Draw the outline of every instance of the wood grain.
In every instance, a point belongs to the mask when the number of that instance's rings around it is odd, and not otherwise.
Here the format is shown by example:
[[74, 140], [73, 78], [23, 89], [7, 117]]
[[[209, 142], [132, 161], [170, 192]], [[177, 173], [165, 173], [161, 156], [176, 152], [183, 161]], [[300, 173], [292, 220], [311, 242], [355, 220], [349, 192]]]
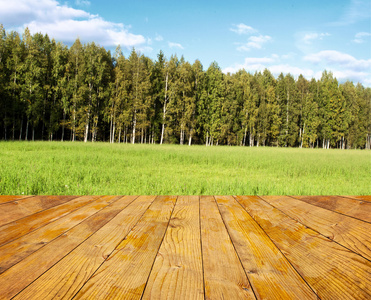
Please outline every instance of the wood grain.
[[371, 202], [371, 195], [365, 195], [361, 196], [342, 196], [344, 197], [356, 199], [364, 201], [368, 201]]
[[32, 197], [34, 196], [26, 195], [4, 195], [0, 196], [0, 204], [1, 204], [9, 202], [20, 200], [26, 198]]
[[335, 241], [349, 249], [371, 260], [371, 224], [319, 207], [311, 205], [307, 203], [290, 197], [282, 196], [265, 196], [261, 198], [266, 201], [292, 218], [317, 231], [330, 239]]
[[202, 249], [204, 270], [205, 296], [206, 299], [256, 299], [249, 282], [223, 222], [216, 203], [214, 197], [210, 196], [201, 196], [200, 203], [201, 226]]
[[158, 196], [137, 224], [123, 241], [118, 246], [111, 255], [102, 265], [94, 275], [82, 288], [76, 295], [75, 299], [89, 298], [92, 299], [140, 299], [144, 290], [154, 260], [156, 256], [167, 227], [177, 197], [165, 196]]
[[51, 241], [69, 230], [108, 205], [121, 197], [119, 196], [114, 197], [112, 196], [104, 196], [74, 211], [73, 212], [46, 225], [41, 227], [34, 231], [10, 242], [0, 247], [0, 274], [20, 261], [39, 249], [47, 245]]
[[215, 196], [216, 200], [225, 223], [232, 240], [246, 273], [247, 273], [255, 294], [258, 299], [317, 299], [317, 296], [310, 288], [270, 239], [264, 231], [241, 206], [232, 196]]
[[283, 213], [258, 197], [252, 196], [237, 196], [236, 198], [247, 211], [264, 230], [267, 234], [295, 268], [321, 299], [370, 299], [371, 295], [371, 287], [370, 283], [371, 273], [371, 262], [357, 254], [348, 250], [340, 245], [324, 237], [317, 232], [307, 227]]
[[45, 273], [20, 293], [13, 299], [71, 299], [102, 264], [111, 254], [116, 247], [125, 237], [135, 225], [154, 199], [156, 196], [141, 196], [130, 204], [111, 220], [94, 234], [55, 265], [46, 273]]
[[59, 206], [48, 209], [23, 218], [21, 221], [15, 221], [6, 224], [0, 227], [0, 246], [22, 236], [31, 232], [49, 223], [70, 213], [75, 210], [88, 204], [99, 198], [98, 196], [84, 196], [72, 200]]
[[1, 274], [0, 275], [0, 299], [7, 299], [12, 298], [64, 257], [112, 219], [124, 208], [133, 201], [133, 197], [127, 196], [113, 203], [79, 224], [66, 233], [57, 238], [44, 247], [35, 252], [12, 267]]
[[199, 214], [199, 196], [179, 196], [171, 218], [162, 244], [157, 255], [149, 278], [144, 292], [143, 299], [204, 299], [201, 245]]
[[[0, 299], [73, 299], [77, 298], [102, 299], [298, 299], [365, 299], [371, 299], [371, 260], [367, 257], [371, 244], [368, 202], [353, 196], [268, 197], [245, 196], [82, 196], [46, 209], [36, 196], [29, 196], [30, 204], [20, 205], [29, 209], [22, 210], [11, 202], [24, 201], [15, 197], [0, 196], [0, 207], [13, 204], [15, 212], [8, 210], [10, 217], [21, 213], [25, 216], [0, 227]], [[32, 210], [43, 209], [32, 214]]]
[[36, 196], [33, 197], [22, 199], [2, 204], [0, 207], [0, 226], [11, 222], [25, 217], [46, 209], [62, 204], [76, 198], [76, 196]]
[[333, 211], [350, 216], [354, 218], [362, 220], [371, 223], [371, 202], [364, 201], [336, 196], [319, 196], [315, 197], [307, 196], [294, 196], [294, 198], [298, 199], [307, 203], [327, 209]]

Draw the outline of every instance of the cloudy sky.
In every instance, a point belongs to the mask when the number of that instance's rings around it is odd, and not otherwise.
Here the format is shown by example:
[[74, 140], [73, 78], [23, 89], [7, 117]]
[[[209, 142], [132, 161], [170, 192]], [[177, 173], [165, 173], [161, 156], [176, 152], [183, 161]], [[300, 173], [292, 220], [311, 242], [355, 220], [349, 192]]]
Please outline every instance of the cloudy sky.
[[0, 0], [0, 21], [7, 31], [14, 30], [22, 33], [25, 27], [29, 27], [31, 33], [39, 32], [48, 33], [50, 37], [69, 45], [78, 37], [85, 43], [93, 41], [113, 51], [119, 43], [127, 56], [133, 47], [154, 60], [161, 48], [167, 57], [173, 54], [183, 55], [186, 60], [192, 62], [198, 58], [206, 69], [212, 61], [216, 61], [224, 72], [234, 72], [242, 68], [253, 73], [267, 68], [276, 76], [280, 73], [290, 73], [296, 77], [301, 74], [308, 78], [320, 78], [324, 69], [331, 70], [340, 81], [351, 80], [371, 87], [371, 0], [339, 0], [335, 1], [313, 0], [309, 1], [287, 0], [263, 0], [257, 1], [235, 0], [189, 0], [185, 1], [167, 0], [116, 0], [112, 1], [92, 0]]

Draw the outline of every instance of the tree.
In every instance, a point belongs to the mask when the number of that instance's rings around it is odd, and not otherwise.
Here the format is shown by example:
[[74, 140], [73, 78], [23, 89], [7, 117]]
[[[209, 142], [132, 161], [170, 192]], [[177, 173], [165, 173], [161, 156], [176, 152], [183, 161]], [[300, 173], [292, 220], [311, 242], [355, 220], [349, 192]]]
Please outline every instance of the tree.
[[43, 52], [43, 38], [41, 34], [36, 34], [32, 36], [28, 28], [26, 28], [23, 36], [23, 40], [25, 44], [26, 55], [23, 66], [24, 77], [24, 81], [21, 95], [24, 100], [25, 98], [26, 106], [27, 123], [26, 128], [26, 141], [28, 138], [28, 134], [29, 122], [32, 126], [32, 140], [35, 140], [35, 128], [42, 119], [44, 115], [44, 107], [45, 101], [43, 89], [48, 89], [49, 87], [45, 81], [47, 69], [46, 70], [47, 61], [46, 63], [47, 58]]
[[279, 106], [281, 107], [281, 127], [279, 139], [279, 144], [286, 147], [289, 146], [293, 147], [297, 145], [298, 138], [299, 134], [298, 117], [298, 95], [295, 81], [292, 75], [288, 74], [285, 76], [281, 73], [278, 78], [277, 83], [277, 93]]
[[69, 51], [69, 60], [67, 68], [71, 73], [71, 77], [68, 81], [68, 84], [71, 89], [72, 93], [72, 105], [70, 106], [71, 114], [71, 119], [70, 121], [72, 134], [71, 135], [71, 140], [75, 141], [80, 132], [78, 125], [77, 115], [80, 104], [83, 100], [84, 96], [83, 82], [84, 70], [85, 66], [84, 65], [85, 62], [84, 57], [84, 50], [82, 45], [79, 39], [76, 40]]
[[144, 122], [143, 113], [147, 108], [150, 96], [149, 97], [150, 85], [150, 72], [149, 67], [145, 58], [138, 53], [133, 49], [129, 58], [129, 63], [128, 61], [130, 75], [129, 79], [130, 83], [129, 97], [131, 105], [132, 125], [132, 130], [131, 143], [134, 144], [136, 138], [138, 121], [141, 122], [138, 127], [142, 130], [141, 135], [143, 137], [143, 130], [146, 126]]
[[198, 123], [197, 108], [199, 105], [203, 89], [204, 89], [204, 82], [205, 74], [203, 70], [203, 66], [199, 60], [196, 60], [192, 66], [194, 82], [194, 100], [195, 104], [189, 124], [190, 129], [189, 130], [189, 134], [188, 145], [191, 146], [194, 135], [200, 132], [200, 124]]
[[205, 139], [206, 145], [218, 145], [221, 137], [220, 131], [222, 123], [222, 111], [223, 103], [225, 99], [225, 89], [224, 76], [219, 66], [216, 62], [212, 62], [205, 74], [205, 93], [201, 96], [202, 106], [202, 113], [205, 123], [204, 131], [206, 131], [206, 135]]
[[[60, 43], [56, 43], [53, 39], [53, 45], [51, 53], [52, 65], [51, 75], [52, 89], [52, 103], [50, 110], [50, 117], [48, 133], [50, 140], [53, 140], [53, 136], [57, 131], [61, 124], [62, 128], [61, 137], [61, 141], [65, 140], [64, 139], [67, 113], [70, 105], [70, 96], [71, 96], [68, 85], [69, 77], [70, 75], [67, 68], [68, 62], [68, 51], [67, 47]], [[60, 119], [62, 114], [62, 120]]]
[[78, 38], [70, 48], [40, 33], [31, 34], [26, 28], [22, 36], [15, 32], [7, 32], [0, 24], [0, 139], [25, 139], [74, 140], [94, 141], [98, 140], [114, 142], [168, 143], [218, 145], [231, 145], [304, 147], [371, 148], [371, 89], [351, 82], [339, 83], [331, 72], [324, 71], [321, 80], [307, 79], [301, 75], [296, 79], [290, 74], [281, 74], [276, 78], [266, 69], [253, 75], [243, 70], [225, 75], [214, 61], [205, 72], [201, 63], [198, 59], [192, 64], [174, 54], [168, 61], [161, 50], [155, 62], [133, 49], [128, 57], [124, 57], [119, 46], [114, 54], [93, 42], [83, 45]]
[[[21, 100], [20, 95], [23, 77], [22, 71], [23, 63], [25, 56], [25, 52], [24, 45], [18, 33], [13, 31], [6, 35], [5, 44], [8, 54], [7, 58], [3, 62], [3, 70], [8, 72], [0, 72], [5, 75], [1, 81], [4, 82], [0, 85], [7, 88], [5, 92], [1, 98], [5, 101], [9, 101], [7, 106], [11, 107], [12, 139], [13, 141], [15, 138], [15, 131], [19, 129], [19, 140], [21, 140], [22, 136], [24, 105]], [[1, 111], [6, 112], [8, 111], [5, 107]], [[4, 118], [6, 124], [7, 118]]]

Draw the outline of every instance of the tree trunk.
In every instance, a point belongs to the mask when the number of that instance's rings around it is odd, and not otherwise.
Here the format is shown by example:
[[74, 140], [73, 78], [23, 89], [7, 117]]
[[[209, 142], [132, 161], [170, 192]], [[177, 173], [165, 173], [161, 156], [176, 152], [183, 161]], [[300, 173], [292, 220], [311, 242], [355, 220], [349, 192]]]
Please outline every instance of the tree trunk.
[[84, 138], [84, 142], [86, 143], [88, 138], [89, 128], [89, 113], [88, 113], [85, 126]]
[[289, 89], [288, 87], [287, 93], [287, 97], [286, 114], [286, 131], [285, 146], [287, 147], [288, 134], [288, 130], [289, 116], [289, 102], [290, 96]]
[[[116, 122], [113, 122], [112, 135], [111, 143], [114, 143], [115, 139], [115, 132], [116, 126]], [[119, 133], [120, 135], [120, 132]]]
[[112, 112], [111, 110], [110, 121], [110, 139], [109, 137], [110, 143], [114, 143], [111, 141], [113, 140], [112, 136], [113, 126], [113, 117]]
[[134, 144], [135, 144], [135, 140], [136, 128], [137, 117], [136, 114], [136, 108], [134, 111], [133, 125], [132, 138], [132, 139], [131, 143]]
[[92, 89], [93, 87], [91, 83], [89, 83], [89, 102], [87, 114], [85, 128], [84, 138], [84, 142], [87, 142], [89, 131], [90, 115], [91, 111], [92, 99]]
[[29, 140], [28, 139], [28, 134], [29, 122], [29, 118], [27, 116], [26, 130], [26, 132], [25, 141]]
[[19, 136], [19, 140], [20, 142], [22, 137], [23, 123], [23, 116], [21, 120], [20, 132]]
[[66, 112], [64, 108], [63, 110], [63, 118], [62, 129], [61, 140], [63, 143], [64, 138], [65, 122], [66, 116]]
[[184, 126], [182, 123], [180, 133], [180, 145], [183, 145], [184, 141]]
[[247, 125], [246, 125], [244, 133], [243, 142], [243, 146], [247, 145], [246, 144], [247, 130]]
[[188, 146], [191, 146], [192, 140], [193, 129], [191, 129], [190, 132], [189, 137]]
[[164, 101], [163, 112], [162, 127], [160, 143], [161, 145], [163, 142], [165, 126], [166, 110], [167, 102], [167, 98], [168, 80], [168, 72], [166, 73], [165, 84], [165, 92]]
[[72, 134], [72, 141], [74, 142], [76, 138], [76, 102], [74, 102], [73, 111], [73, 119]]

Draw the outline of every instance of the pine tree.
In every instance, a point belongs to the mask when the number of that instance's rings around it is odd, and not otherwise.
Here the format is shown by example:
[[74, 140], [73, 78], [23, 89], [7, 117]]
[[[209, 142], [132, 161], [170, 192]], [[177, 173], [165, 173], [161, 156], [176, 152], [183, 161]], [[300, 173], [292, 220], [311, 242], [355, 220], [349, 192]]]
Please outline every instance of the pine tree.
[[78, 135], [79, 137], [81, 131], [78, 126], [80, 117], [79, 119], [78, 112], [79, 112], [81, 103], [85, 97], [84, 92], [84, 86], [83, 84], [85, 68], [84, 63], [85, 65], [84, 54], [84, 49], [79, 39], [77, 39], [69, 50], [69, 56], [68, 69], [71, 74], [68, 84], [72, 92], [72, 105], [70, 106], [71, 114], [70, 118], [71, 130], [71, 140], [75, 141]]
[[67, 113], [70, 105], [70, 95], [68, 87], [68, 83], [69, 75], [67, 68], [68, 62], [68, 48], [60, 43], [56, 43], [53, 39], [53, 45], [51, 53], [52, 63], [51, 77], [52, 87], [52, 104], [50, 110], [50, 117], [48, 129], [48, 135], [50, 140], [53, 140], [53, 136], [58, 130], [61, 124], [62, 129], [61, 136], [61, 141], [65, 140], [64, 139], [65, 130]]
[[[13, 31], [6, 35], [5, 43], [6, 43], [5, 47], [7, 48], [8, 55], [7, 59], [3, 61], [5, 69], [7, 70], [6, 81], [2, 85], [3, 87], [7, 87], [7, 92], [2, 98], [5, 102], [8, 97], [11, 104], [10, 105], [12, 113], [11, 112], [12, 134], [12, 140], [16, 139], [15, 138], [15, 134], [16, 130], [19, 130], [19, 140], [21, 140], [22, 136], [23, 119], [24, 109], [24, 104], [21, 100], [20, 95], [22, 84], [23, 76], [22, 72], [23, 62], [25, 58], [25, 52], [24, 45], [18, 33]], [[6, 112], [5, 108], [3, 111]]]

